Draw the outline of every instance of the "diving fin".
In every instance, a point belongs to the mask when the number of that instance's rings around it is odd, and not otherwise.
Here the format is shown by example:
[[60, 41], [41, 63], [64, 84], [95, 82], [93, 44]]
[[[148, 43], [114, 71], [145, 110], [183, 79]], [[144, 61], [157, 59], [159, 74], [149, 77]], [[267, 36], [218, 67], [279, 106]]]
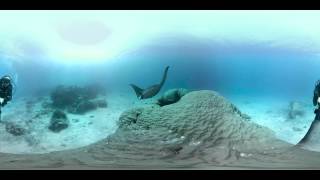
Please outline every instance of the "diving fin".
[[135, 84], [130, 84], [130, 85], [134, 90], [138, 98], [141, 99], [142, 93], [143, 93], [143, 89], [138, 87], [139, 86], [133, 85]]

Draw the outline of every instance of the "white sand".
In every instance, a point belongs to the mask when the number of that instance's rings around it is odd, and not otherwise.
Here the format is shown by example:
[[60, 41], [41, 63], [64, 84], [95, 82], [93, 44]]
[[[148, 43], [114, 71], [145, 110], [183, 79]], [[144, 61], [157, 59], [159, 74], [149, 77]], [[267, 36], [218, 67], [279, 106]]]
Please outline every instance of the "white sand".
[[[50, 122], [51, 113], [37, 120], [37, 122], [32, 123], [31, 133], [28, 135], [18, 136], [14, 136], [5, 131], [5, 126], [2, 122], [0, 125], [0, 152], [9, 153], [45, 153], [53, 151], [57, 151], [76, 148], [88, 145], [96, 142], [105, 138], [116, 130], [117, 126], [116, 122], [123, 111], [134, 105], [137, 100], [133, 94], [116, 93], [112, 93], [107, 95], [106, 99], [108, 104], [108, 108], [100, 108], [94, 111], [89, 112], [84, 115], [67, 114], [70, 123], [68, 128], [58, 133], [55, 133], [48, 130], [49, 120]], [[13, 101], [4, 108], [3, 107], [2, 120], [5, 121], [26, 121], [34, 116], [36, 112], [42, 109], [40, 104], [44, 101], [37, 102], [33, 108], [31, 113], [27, 113], [26, 104], [27, 99], [21, 98]], [[31, 144], [27, 142], [33, 142]]]
[[[122, 92], [117, 92], [109, 93], [106, 98], [108, 103], [108, 108], [101, 108], [83, 115], [67, 114], [70, 124], [68, 128], [58, 133], [54, 133], [48, 130], [51, 113], [32, 123], [31, 134], [24, 136], [14, 136], [6, 132], [4, 124], [0, 124], [0, 152], [9, 153], [44, 153], [82, 147], [96, 142], [105, 138], [116, 130], [117, 126], [116, 122], [123, 111], [134, 106], [138, 106], [155, 101], [156, 97], [148, 100], [139, 101], [131, 91], [126, 91]], [[242, 112], [248, 114], [255, 123], [268, 127], [273, 130], [279, 138], [290, 143], [295, 144], [305, 135], [314, 117], [313, 111], [314, 109], [310, 101], [302, 101], [305, 105], [306, 113], [303, 117], [295, 119], [288, 120], [287, 115], [287, 109], [290, 101], [278, 99], [234, 96], [226, 98], [234, 103]], [[27, 99], [22, 98], [14, 100], [3, 109], [2, 118], [5, 121], [26, 121], [32, 118], [36, 112], [40, 110], [42, 101], [35, 104], [32, 113], [27, 113], [26, 104]]]
[[305, 100], [301, 100], [291, 99], [294, 101], [300, 102], [304, 104], [305, 115], [294, 119], [288, 119], [288, 110], [289, 104], [291, 100], [284, 99], [274, 98], [265, 98], [233, 96], [227, 98], [232, 102], [239, 108], [241, 112], [245, 113], [250, 116], [252, 121], [256, 123], [267, 127], [273, 130], [278, 138], [285, 141], [290, 143], [295, 144], [300, 141], [307, 131], [311, 123], [314, 118], [314, 108], [311, 101]]

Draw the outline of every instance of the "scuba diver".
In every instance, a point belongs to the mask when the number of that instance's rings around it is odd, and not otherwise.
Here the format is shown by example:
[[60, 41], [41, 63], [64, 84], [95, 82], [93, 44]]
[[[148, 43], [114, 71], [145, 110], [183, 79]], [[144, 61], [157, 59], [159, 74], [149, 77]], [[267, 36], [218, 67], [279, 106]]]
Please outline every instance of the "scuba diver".
[[318, 107], [314, 110], [315, 115], [316, 115], [314, 120], [311, 125], [307, 133], [300, 141], [297, 145], [301, 145], [306, 142], [310, 139], [311, 135], [312, 132], [315, 128], [320, 122], [320, 80], [318, 80], [315, 85], [315, 87], [313, 93], [313, 105]]
[[[320, 80], [318, 80], [315, 85], [314, 93], [313, 98], [313, 105], [315, 106], [320, 104], [320, 98], [319, 100], [320, 94]], [[317, 110], [320, 108], [318, 107], [319, 108], [315, 110]], [[316, 111], [315, 112], [316, 114]]]
[[10, 101], [12, 98], [12, 89], [13, 89], [11, 77], [7, 75], [4, 75], [0, 80], [0, 123], [1, 121], [1, 108], [5, 106], [9, 100]]

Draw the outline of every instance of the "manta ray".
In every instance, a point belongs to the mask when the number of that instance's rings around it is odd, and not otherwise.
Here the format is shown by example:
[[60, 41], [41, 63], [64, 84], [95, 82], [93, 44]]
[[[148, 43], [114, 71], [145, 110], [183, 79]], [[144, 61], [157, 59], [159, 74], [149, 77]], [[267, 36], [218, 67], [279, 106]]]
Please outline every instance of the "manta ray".
[[165, 69], [161, 82], [158, 84], [153, 85], [145, 89], [143, 89], [133, 84], [130, 84], [130, 85], [134, 90], [139, 100], [140, 99], [146, 99], [151, 98], [157, 94], [159, 92], [163, 85], [166, 80], [167, 76], [167, 72], [168, 72], [169, 67], [168, 65]]

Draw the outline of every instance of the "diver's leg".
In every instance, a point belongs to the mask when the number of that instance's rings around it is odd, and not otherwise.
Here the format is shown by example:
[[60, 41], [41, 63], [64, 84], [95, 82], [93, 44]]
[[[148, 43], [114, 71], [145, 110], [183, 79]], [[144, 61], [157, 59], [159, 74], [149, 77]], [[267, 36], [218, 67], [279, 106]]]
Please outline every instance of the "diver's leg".
[[311, 124], [309, 129], [306, 134], [300, 141], [297, 145], [300, 145], [308, 140], [309, 138], [310, 133], [314, 130], [315, 126], [320, 123], [320, 110], [318, 109], [315, 110], [316, 115], [314, 120]]

